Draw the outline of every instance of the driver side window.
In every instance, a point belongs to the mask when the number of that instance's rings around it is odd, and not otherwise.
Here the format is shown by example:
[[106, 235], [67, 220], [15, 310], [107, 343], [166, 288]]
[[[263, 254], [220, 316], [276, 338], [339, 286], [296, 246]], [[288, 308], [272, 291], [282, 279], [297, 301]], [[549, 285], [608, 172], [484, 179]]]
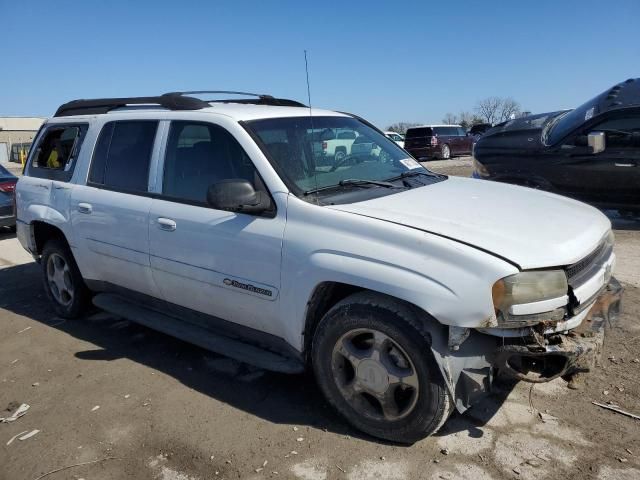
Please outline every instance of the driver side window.
[[250, 158], [231, 134], [223, 128], [212, 124], [183, 121], [173, 121], [170, 128], [165, 157], [163, 180], [163, 194], [174, 199], [181, 200], [191, 203], [206, 205], [207, 191], [211, 185], [222, 180], [241, 179], [249, 181], [257, 191], [265, 189]]
[[607, 147], [633, 147], [640, 148], [640, 112], [636, 114], [623, 117], [611, 118], [600, 123], [589, 129], [589, 132], [599, 132], [601, 131], [605, 133], [606, 143]]

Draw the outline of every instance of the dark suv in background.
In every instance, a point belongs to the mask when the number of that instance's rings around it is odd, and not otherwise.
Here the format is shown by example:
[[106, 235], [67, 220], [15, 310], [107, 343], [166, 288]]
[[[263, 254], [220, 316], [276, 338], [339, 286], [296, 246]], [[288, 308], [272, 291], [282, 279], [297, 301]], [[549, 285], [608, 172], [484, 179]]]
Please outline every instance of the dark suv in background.
[[637, 216], [640, 212], [640, 78], [627, 80], [614, 86], [575, 109], [527, 116], [499, 124], [481, 137], [475, 145], [474, 156], [474, 177], [532, 187], [571, 197], [605, 209], [617, 209], [621, 213]]
[[418, 160], [427, 160], [437, 158], [448, 159], [456, 155], [471, 154], [473, 141], [473, 137], [469, 136], [463, 127], [456, 125], [428, 125], [418, 127], [410, 128], [406, 131], [405, 140], [405, 150]]

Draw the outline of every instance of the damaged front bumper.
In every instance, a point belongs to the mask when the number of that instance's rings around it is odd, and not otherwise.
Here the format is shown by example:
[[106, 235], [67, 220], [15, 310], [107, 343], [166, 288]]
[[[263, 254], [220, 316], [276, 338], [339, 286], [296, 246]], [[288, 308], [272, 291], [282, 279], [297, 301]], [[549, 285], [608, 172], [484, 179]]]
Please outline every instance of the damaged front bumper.
[[613, 278], [586, 313], [583, 321], [575, 328], [566, 332], [554, 333], [545, 335], [545, 326], [541, 325], [539, 329], [531, 328], [528, 336], [516, 339], [510, 338], [508, 343], [500, 346], [491, 358], [491, 363], [503, 375], [519, 380], [537, 383], [547, 382], [559, 377], [569, 378], [576, 373], [591, 371], [601, 356], [606, 326], [610, 326], [617, 318], [620, 310], [623, 287]]
[[490, 329], [478, 330], [449, 327], [449, 336], [444, 336], [432, 331], [432, 350], [458, 411], [462, 413], [489, 392], [496, 375], [529, 382], [542, 383], [561, 377], [568, 379], [577, 373], [591, 371], [601, 356], [606, 328], [612, 325], [620, 312], [623, 288], [613, 276], [594, 301], [575, 318], [553, 324], [544, 323], [522, 329]]

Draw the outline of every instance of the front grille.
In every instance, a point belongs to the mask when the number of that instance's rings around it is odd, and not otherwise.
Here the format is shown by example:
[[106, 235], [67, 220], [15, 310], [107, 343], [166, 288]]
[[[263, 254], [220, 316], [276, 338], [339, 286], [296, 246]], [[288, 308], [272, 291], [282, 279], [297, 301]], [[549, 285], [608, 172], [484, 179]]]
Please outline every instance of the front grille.
[[570, 281], [581, 274], [583, 272], [589, 269], [589, 268], [600, 256], [602, 254], [605, 247], [605, 243], [603, 242], [590, 254], [581, 260], [566, 268], [566, 272], [569, 280]]
[[569, 285], [574, 288], [575, 288], [581, 285], [599, 271], [601, 267], [611, 255], [613, 246], [605, 240], [591, 253], [579, 261], [565, 268]]

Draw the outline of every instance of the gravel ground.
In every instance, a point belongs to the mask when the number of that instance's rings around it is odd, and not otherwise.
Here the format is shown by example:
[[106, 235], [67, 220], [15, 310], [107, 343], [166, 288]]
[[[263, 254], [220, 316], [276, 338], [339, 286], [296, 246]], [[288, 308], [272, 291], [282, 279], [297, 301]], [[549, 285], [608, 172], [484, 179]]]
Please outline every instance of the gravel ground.
[[[0, 234], [0, 405], [1, 417], [23, 402], [31, 406], [27, 414], [13, 423], [0, 424], [0, 480], [34, 480], [48, 472], [65, 467], [70, 468], [48, 475], [46, 479], [119, 479], [126, 478], [172, 480], [219, 479], [394, 479], [536, 479], [549, 478], [623, 480], [640, 479], [640, 421], [593, 406], [591, 400], [613, 401], [626, 410], [640, 415], [640, 284], [638, 280], [640, 225], [613, 218], [617, 228], [618, 276], [625, 285], [625, 313], [608, 333], [602, 364], [583, 379], [580, 390], [570, 390], [562, 380], [535, 386], [520, 384], [497, 392], [463, 416], [454, 415], [439, 434], [407, 448], [378, 441], [349, 428], [326, 406], [310, 376], [287, 376], [260, 371], [107, 314], [95, 312], [80, 320], [66, 321], [54, 316], [41, 289], [39, 265], [32, 262], [9, 233]], [[469, 159], [454, 160], [428, 163], [429, 168], [448, 174], [469, 175]], [[29, 439], [7, 443], [15, 434], [40, 430]], [[554, 416], [541, 420], [540, 412]]]

